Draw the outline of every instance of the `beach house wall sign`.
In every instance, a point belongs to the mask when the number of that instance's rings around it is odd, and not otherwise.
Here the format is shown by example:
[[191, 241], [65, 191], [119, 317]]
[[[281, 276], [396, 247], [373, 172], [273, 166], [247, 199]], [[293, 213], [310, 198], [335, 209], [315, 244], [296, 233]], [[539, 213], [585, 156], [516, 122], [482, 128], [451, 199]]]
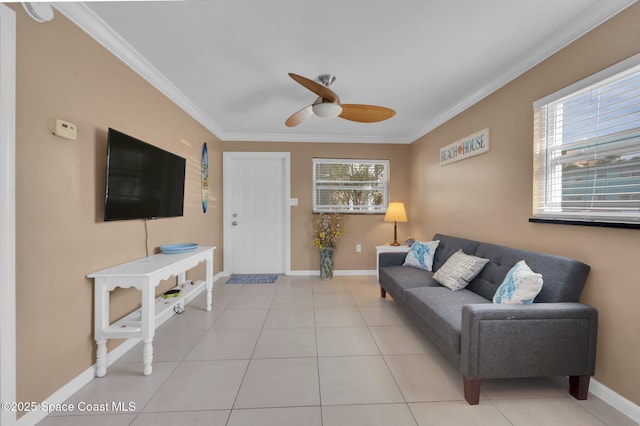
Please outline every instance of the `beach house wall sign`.
[[448, 145], [440, 149], [440, 166], [466, 159], [479, 154], [484, 153], [489, 151], [489, 127], [482, 130]]

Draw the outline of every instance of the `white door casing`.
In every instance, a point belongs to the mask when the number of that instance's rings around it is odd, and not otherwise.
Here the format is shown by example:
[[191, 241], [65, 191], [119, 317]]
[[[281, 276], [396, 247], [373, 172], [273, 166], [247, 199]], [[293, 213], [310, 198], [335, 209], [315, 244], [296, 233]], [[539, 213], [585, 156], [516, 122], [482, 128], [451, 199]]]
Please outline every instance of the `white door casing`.
[[290, 273], [290, 154], [285, 152], [225, 152], [223, 156], [224, 226], [224, 273]]
[[[16, 402], [16, 360], [15, 291], [15, 161], [15, 110], [16, 38], [16, 23], [14, 11], [0, 3], [0, 400], [4, 402]], [[0, 425], [13, 425], [16, 421], [16, 411], [1, 409], [0, 414]]]

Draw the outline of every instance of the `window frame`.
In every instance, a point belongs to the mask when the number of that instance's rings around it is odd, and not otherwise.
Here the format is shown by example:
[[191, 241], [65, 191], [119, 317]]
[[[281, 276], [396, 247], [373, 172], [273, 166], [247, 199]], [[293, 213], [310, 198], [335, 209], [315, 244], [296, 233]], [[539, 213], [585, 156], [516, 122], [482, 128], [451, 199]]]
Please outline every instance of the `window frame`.
[[[589, 138], [563, 145], [546, 133], [554, 126], [564, 129], [562, 104], [558, 110], [550, 109], [569, 99], [576, 99], [587, 91], [602, 86], [613, 85], [615, 78], [621, 75], [640, 75], [640, 53], [534, 102], [534, 137], [533, 188], [532, 200], [533, 216], [529, 222], [576, 224], [633, 228], [640, 228], [640, 208], [635, 208], [625, 211], [621, 200], [611, 202], [606, 211], [586, 207], [587, 201], [583, 199], [572, 206], [567, 191], [568, 181], [563, 180], [561, 165], [571, 163], [571, 155], [577, 156], [581, 153], [567, 155], [566, 148], [581, 149], [585, 151], [595, 146], [596, 150], [601, 149], [599, 158], [607, 157], [601, 151], [611, 150], [615, 143], [621, 149], [622, 155], [635, 155], [629, 159], [633, 162], [638, 151], [637, 147], [640, 140], [640, 121], [632, 120], [633, 126], [630, 130]], [[596, 165], [588, 171], [599, 172], [609, 166]], [[592, 201], [608, 192], [598, 193], [594, 191], [590, 194]], [[630, 164], [633, 172], [640, 171], [640, 165]], [[597, 175], [592, 179], [594, 187], [598, 180]], [[586, 205], [580, 208], [580, 202]], [[605, 186], [610, 182], [605, 180]], [[634, 190], [632, 196], [638, 193]]]
[[[389, 173], [390, 167], [389, 160], [379, 159], [360, 159], [312, 158], [312, 213], [319, 213], [359, 214], [385, 214], [389, 201], [389, 184], [390, 178]], [[380, 189], [382, 197], [382, 202], [378, 207], [370, 205], [318, 205], [317, 194], [318, 188], [318, 184], [333, 184], [333, 186], [340, 186], [340, 184], [348, 183], [353, 184], [358, 181], [336, 180], [326, 181], [318, 180], [317, 165], [334, 164], [348, 165], [359, 164], [382, 165], [384, 178]], [[370, 188], [362, 188], [366, 190], [373, 190]], [[329, 188], [332, 189], [340, 189], [338, 188]]]

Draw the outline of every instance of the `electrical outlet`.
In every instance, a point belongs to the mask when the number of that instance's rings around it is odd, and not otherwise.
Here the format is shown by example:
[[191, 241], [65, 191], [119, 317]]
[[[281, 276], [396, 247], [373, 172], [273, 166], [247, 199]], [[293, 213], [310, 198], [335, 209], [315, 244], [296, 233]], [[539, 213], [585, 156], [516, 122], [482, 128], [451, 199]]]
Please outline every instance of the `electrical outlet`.
[[75, 124], [59, 119], [55, 119], [55, 129], [53, 134], [60, 137], [69, 139], [76, 140], [77, 136], [77, 129]]
[[356, 244], [356, 252], [360, 253], [362, 249], [361, 244]]

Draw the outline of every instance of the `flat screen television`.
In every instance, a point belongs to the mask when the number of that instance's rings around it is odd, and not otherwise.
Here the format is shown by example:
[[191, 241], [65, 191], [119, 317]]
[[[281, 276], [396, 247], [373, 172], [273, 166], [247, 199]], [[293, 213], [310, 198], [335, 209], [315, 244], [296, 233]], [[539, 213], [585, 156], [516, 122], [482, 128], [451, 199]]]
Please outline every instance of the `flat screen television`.
[[104, 221], [140, 219], [150, 219], [183, 216], [185, 175], [186, 159], [113, 129], [109, 127], [108, 136], [106, 179], [106, 186], [104, 202]]

